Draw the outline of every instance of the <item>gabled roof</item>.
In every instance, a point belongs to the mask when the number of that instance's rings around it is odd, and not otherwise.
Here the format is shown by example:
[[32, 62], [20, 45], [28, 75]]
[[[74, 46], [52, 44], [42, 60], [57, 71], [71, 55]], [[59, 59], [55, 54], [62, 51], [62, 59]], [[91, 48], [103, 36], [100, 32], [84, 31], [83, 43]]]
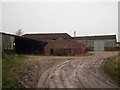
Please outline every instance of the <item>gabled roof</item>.
[[51, 42], [47, 44], [46, 48], [57, 48], [61, 49], [62, 48], [66, 45], [66, 41], [64, 39], [60, 38], [58, 38], [58, 39]]
[[80, 45], [85, 45], [75, 40], [71, 39], [72, 40], [67, 40], [67, 43], [66, 48], [80, 48], [82, 46]]
[[92, 40], [97, 39], [116, 39], [116, 35], [101, 35], [97, 36], [87, 36], [75, 37], [72, 38], [82, 40], [85, 39], [89, 39], [87, 40], [94, 39]]
[[34, 39], [57, 39], [61, 37], [61, 38], [68, 39], [73, 38], [71, 36], [66, 33], [47, 33], [43, 34], [25, 34], [21, 36], [26, 37]]
[[58, 39], [53, 41], [47, 44], [46, 48], [51, 48], [52, 49], [57, 48], [55, 49], [60, 49], [73, 48], [80, 48], [82, 46], [80, 45], [84, 45], [75, 40], [71, 39], [67, 40], [60, 38]]

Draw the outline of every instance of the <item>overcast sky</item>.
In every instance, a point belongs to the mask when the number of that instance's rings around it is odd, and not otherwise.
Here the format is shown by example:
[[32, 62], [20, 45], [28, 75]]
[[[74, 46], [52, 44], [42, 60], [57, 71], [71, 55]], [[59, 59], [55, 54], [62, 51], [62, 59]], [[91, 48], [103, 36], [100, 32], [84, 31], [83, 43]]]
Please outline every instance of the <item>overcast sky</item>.
[[73, 36], [73, 31], [76, 31], [76, 36], [96, 35], [106, 35], [117, 34], [118, 36], [118, 3], [116, 2], [3, 2], [2, 5], [2, 31], [8, 32], [9, 33], [13, 33], [19, 29], [21, 29], [26, 33], [67, 33]]

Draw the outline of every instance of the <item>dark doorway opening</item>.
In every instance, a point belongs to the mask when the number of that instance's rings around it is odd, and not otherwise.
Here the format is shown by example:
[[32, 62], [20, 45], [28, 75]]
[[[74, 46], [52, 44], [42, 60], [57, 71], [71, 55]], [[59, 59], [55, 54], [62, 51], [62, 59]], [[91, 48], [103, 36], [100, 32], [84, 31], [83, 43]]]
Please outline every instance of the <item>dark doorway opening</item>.
[[50, 50], [50, 51], [53, 56], [53, 49]]

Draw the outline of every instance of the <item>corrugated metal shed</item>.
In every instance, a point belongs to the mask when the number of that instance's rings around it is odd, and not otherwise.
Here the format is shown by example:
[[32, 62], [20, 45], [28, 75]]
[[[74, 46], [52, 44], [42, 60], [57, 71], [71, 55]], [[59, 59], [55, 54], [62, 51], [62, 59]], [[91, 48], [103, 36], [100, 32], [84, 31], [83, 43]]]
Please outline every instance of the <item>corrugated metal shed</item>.
[[8, 34], [4, 33], [0, 33], [2, 36], [2, 44], [1, 42], [2, 46], [2, 51], [8, 53], [13, 53], [28, 54], [36, 54], [34, 53], [39, 54], [43, 54], [44, 52], [44, 47], [48, 44], [46, 42], [38, 41], [32, 39], [19, 36]]
[[89, 50], [99, 51], [103, 51], [106, 50], [104, 51], [111, 50], [116, 50], [116, 35], [104, 35], [100, 36], [90, 36], [76, 37], [72, 37], [79, 42], [84, 43], [88, 51]]
[[15, 36], [10, 34], [2, 33], [0, 33], [2, 38], [2, 43], [1, 41], [2, 45], [2, 52], [13, 53], [15, 52], [15, 43], [14, 45], [15, 41]]

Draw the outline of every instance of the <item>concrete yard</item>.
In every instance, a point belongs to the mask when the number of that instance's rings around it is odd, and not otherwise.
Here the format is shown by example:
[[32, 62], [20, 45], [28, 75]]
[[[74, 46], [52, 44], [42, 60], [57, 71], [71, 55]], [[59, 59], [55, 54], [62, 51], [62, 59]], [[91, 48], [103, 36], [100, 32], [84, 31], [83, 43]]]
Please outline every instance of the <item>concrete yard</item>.
[[28, 59], [24, 62], [27, 64], [23, 67], [26, 67], [26, 74], [23, 74], [23, 77], [20, 78], [20, 83], [22, 83], [25, 87], [34, 88], [116, 88], [118, 87], [116, 83], [109, 78], [104, 72], [103, 69], [102, 70], [106, 58], [117, 55], [119, 53], [115, 52], [91, 52], [95, 54], [91, 56], [79, 56], [81, 57], [75, 56], [72, 57], [68, 56], [31, 56], [27, 55]]

